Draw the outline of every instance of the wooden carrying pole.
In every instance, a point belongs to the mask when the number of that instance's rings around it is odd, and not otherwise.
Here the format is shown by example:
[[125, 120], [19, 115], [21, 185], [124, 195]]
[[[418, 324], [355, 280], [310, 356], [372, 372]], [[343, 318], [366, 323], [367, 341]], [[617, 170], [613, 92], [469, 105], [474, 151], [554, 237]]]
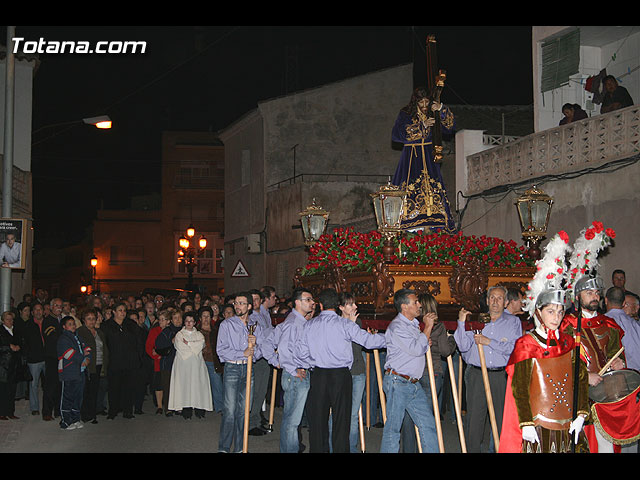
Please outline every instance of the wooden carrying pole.
[[429, 379], [430, 383], [432, 400], [433, 404], [433, 411], [435, 422], [439, 446], [440, 453], [444, 453], [444, 447], [442, 427], [440, 417], [439, 407], [433, 365], [433, 361], [429, 350], [426, 353], [426, 358], [427, 362]]
[[[246, 381], [245, 398], [244, 420], [243, 443], [243, 453], [248, 453], [248, 441], [249, 419], [251, 403], [251, 381], [252, 371], [253, 355], [249, 355], [247, 358]], [[256, 325], [248, 325], [247, 329], [252, 336]]]
[[[457, 424], [461, 446], [462, 453], [467, 453], [466, 446], [466, 442], [464, 434], [464, 430], [462, 422], [460, 397], [458, 395], [458, 389], [456, 383], [455, 374], [453, 368], [453, 362], [451, 356], [447, 356], [447, 362], [451, 385]], [[462, 365], [462, 360], [460, 360], [460, 365]]]
[[278, 370], [277, 368], [272, 368], [272, 385], [270, 401], [270, 407], [269, 420], [268, 431], [273, 431], [274, 418], [275, 402], [277, 384]]
[[463, 362], [462, 358], [459, 358], [458, 367], [458, 402], [461, 407], [462, 405], [462, 395], [463, 387], [462, 383], [463, 379]]
[[361, 450], [363, 454], [366, 450], [365, 445], [364, 426], [363, 423], [362, 404], [360, 404], [358, 414], [359, 434], [360, 438]]
[[493, 434], [495, 449], [497, 452], [499, 449], [499, 433], [497, 427], [495, 412], [491, 392], [483, 346], [482, 344], [477, 344], [478, 348], [482, 371], [482, 375], [489, 414], [491, 426]]
[[248, 440], [249, 420], [251, 401], [250, 402], [251, 388], [252, 362], [253, 362], [252, 355], [250, 355], [247, 360], [247, 370], [246, 368], [247, 376], [245, 394], [244, 424], [243, 441], [243, 453], [248, 453]]
[[378, 383], [378, 387], [380, 400], [381, 409], [382, 411], [383, 423], [386, 423], [386, 403], [382, 383], [382, 376], [380, 362], [379, 353], [378, 349], [374, 349], [374, 359]]
[[366, 421], [367, 430], [370, 430], [371, 413], [370, 396], [370, 355], [371, 355], [368, 351], [366, 354], [366, 410], [367, 414]]

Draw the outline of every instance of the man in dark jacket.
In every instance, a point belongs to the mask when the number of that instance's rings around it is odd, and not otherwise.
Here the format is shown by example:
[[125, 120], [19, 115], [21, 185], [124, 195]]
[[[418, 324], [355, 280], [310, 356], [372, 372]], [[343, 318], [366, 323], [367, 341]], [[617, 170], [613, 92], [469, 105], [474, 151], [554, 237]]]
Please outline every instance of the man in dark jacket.
[[57, 368], [57, 342], [62, 330], [60, 323], [62, 316], [62, 299], [58, 298], [53, 298], [50, 303], [50, 314], [45, 317], [43, 321], [42, 330], [44, 339], [45, 357], [45, 371], [43, 387], [43, 399], [42, 416], [43, 420], [48, 421], [53, 420], [53, 416], [59, 416], [59, 410], [61, 394], [61, 385], [58, 377]]
[[140, 368], [140, 360], [139, 351], [145, 347], [139, 345], [140, 337], [137, 331], [137, 324], [127, 317], [127, 305], [121, 302], [115, 305], [113, 317], [102, 325], [109, 354], [108, 382], [109, 408], [107, 419], [114, 419], [121, 411], [124, 418], [130, 419], [134, 417], [133, 412], [134, 390], [135, 386], [134, 377], [135, 371]]
[[60, 413], [61, 418], [60, 427], [66, 430], [72, 430], [83, 426], [80, 420], [80, 413], [83, 395], [85, 376], [85, 370], [90, 361], [91, 351], [77, 336], [75, 319], [69, 315], [61, 319], [62, 331], [57, 341], [58, 364], [58, 373], [62, 386]]
[[45, 349], [43, 323], [44, 308], [40, 303], [34, 303], [32, 310], [32, 317], [24, 325], [24, 336], [26, 358], [28, 367], [32, 377], [30, 384], [29, 395], [30, 408], [32, 415], [37, 415], [40, 413], [39, 390], [40, 375], [44, 375], [45, 369]]

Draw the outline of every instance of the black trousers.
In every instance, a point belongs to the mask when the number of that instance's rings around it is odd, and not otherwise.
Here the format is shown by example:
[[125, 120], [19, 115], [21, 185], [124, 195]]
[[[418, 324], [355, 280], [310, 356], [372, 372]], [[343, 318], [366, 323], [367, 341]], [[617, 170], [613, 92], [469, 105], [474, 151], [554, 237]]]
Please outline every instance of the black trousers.
[[100, 381], [101, 365], [96, 365], [96, 373], [88, 374], [85, 381], [83, 399], [81, 410], [81, 418], [83, 422], [94, 420], [96, 418], [97, 410], [97, 400]]
[[58, 376], [58, 366], [57, 359], [53, 358], [45, 358], [45, 368], [43, 386], [43, 397], [42, 416], [58, 416], [59, 414], [61, 398], [61, 383]]
[[135, 386], [134, 375], [134, 370], [114, 370], [108, 369], [108, 382], [109, 416], [114, 416], [121, 412], [125, 415], [133, 415], [134, 391]]
[[0, 382], [0, 416], [13, 416], [15, 412], [15, 403], [16, 389], [17, 385], [16, 382]]
[[328, 424], [330, 411], [332, 420], [332, 435], [331, 444], [333, 453], [350, 453], [349, 439], [352, 395], [352, 377], [348, 368], [326, 369], [316, 367], [310, 374], [310, 387], [306, 405], [309, 430], [310, 453], [329, 453], [329, 431]]
[[[467, 414], [465, 419], [467, 423], [467, 430], [466, 435], [468, 453], [480, 453], [483, 436], [486, 424], [489, 420], [488, 415], [488, 408], [481, 368], [468, 364], [465, 373], [466, 396]], [[507, 373], [503, 370], [498, 371], [488, 371], [489, 382], [496, 420], [498, 436], [501, 430], [507, 379]]]

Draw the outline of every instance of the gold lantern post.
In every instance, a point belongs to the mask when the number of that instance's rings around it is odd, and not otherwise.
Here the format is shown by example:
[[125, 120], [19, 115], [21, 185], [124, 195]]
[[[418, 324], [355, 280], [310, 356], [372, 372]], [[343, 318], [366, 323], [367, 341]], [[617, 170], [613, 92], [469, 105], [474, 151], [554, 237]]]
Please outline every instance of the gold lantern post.
[[192, 224], [190, 224], [183, 235], [178, 240], [179, 249], [177, 253], [179, 263], [184, 263], [188, 274], [188, 282], [186, 286], [186, 290], [194, 291], [193, 272], [197, 264], [197, 258], [205, 251], [207, 244], [207, 240], [205, 236], [201, 235], [196, 246], [193, 238], [196, 234], [196, 231]]
[[393, 185], [390, 181], [386, 185], [382, 185], [376, 193], [370, 194], [373, 200], [374, 208], [378, 229], [384, 237], [383, 255], [386, 262], [390, 262], [395, 249], [391, 241], [402, 232], [401, 224], [404, 210], [407, 193], [398, 186]]
[[540, 243], [546, 236], [552, 206], [553, 202], [553, 198], [534, 185], [521, 196], [517, 200], [515, 204], [517, 208], [521, 226], [523, 238], [527, 241], [529, 248], [528, 255], [536, 261], [541, 257]]
[[325, 233], [328, 223], [328, 219], [330, 212], [325, 210], [320, 206], [316, 204], [316, 200], [314, 197], [312, 203], [306, 209], [299, 213], [301, 223], [303, 232], [304, 240], [306, 246], [311, 246], [316, 243], [321, 236]]

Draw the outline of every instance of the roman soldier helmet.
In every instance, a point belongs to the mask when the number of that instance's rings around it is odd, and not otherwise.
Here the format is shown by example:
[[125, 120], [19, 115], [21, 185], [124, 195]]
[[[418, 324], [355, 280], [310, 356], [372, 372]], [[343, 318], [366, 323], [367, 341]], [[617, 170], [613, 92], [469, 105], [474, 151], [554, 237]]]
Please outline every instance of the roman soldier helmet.
[[602, 291], [604, 288], [604, 281], [595, 273], [599, 265], [597, 257], [600, 251], [610, 245], [612, 238], [615, 238], [615, 232], [609, 228], [605, 229], [601, 222], [595, 221], [587, 228], [583, 229], [573, 245], [573, 250], [569, 260], [569, 271], [567, 288], [567, 292], [573, 303], [581, 291], [594, 289]]
[[529, 282], [526, 296], [524, 302], [524, 309], [536, 322], [535, 310], [547, 304], [557, 304], [566, 307], [566, 290], [563, 284], [567, 271], [565, 260], [566, 253], [570, 248], [568, 244], [569, 240], [568, 235], [563, 231], [556, 234], [544, 248], [545, 252], [542, 258], [536, 262], [536, 272], [531, 282]]

